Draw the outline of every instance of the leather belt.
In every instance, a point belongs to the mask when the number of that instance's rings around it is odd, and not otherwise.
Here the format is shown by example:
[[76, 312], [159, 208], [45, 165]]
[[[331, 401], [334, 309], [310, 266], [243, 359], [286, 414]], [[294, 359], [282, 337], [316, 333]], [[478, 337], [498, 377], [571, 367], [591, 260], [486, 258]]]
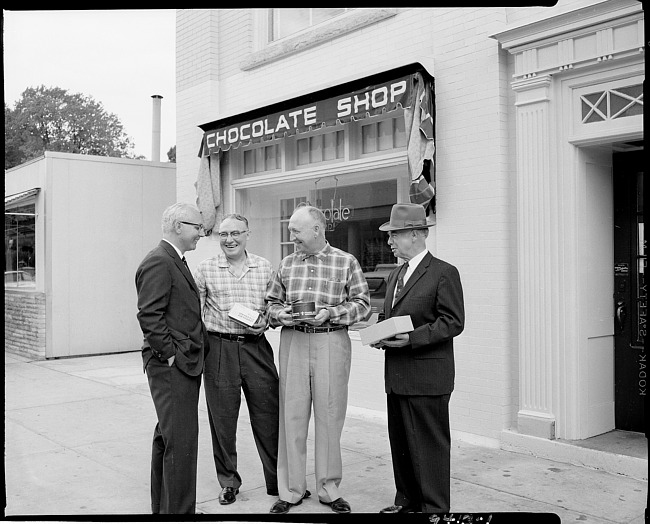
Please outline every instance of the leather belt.
[[326, 333], [336, 331], [343, 329], [347, 329], [348, 325], [339, 325], [328, 327], [313, 326], [297, 325], [289, 326], [290, 328], [301, 332], [308, 333]]
[[223, 339], [236, 342], [256, 342], [260, 339], [260, 335], [248, 334], [237, 334], [221, 333], [212, 331], [208, 331], [208, 334]]

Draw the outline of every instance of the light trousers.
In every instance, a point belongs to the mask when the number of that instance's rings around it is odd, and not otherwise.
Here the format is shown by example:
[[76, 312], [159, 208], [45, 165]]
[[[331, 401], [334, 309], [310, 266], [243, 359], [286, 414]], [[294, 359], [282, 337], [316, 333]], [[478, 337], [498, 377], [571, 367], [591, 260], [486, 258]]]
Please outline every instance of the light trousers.
[[280, 384], [278, 468], [278, 486], [280, 499], [294, 504], [302, 499], [306, 489], [306, 444], [312, 406], [314, 415], [316, 491], [321, 502], [331, 502], [340, 497], [339, 488], [342, 477], [342, 462], [340, 440], [347, 410], [348, 388], [351, 360], [351, 344], [347, 329], [326, 333], [310, 334], [284, 327], [281, 332], [279, 355], [279, 376]]

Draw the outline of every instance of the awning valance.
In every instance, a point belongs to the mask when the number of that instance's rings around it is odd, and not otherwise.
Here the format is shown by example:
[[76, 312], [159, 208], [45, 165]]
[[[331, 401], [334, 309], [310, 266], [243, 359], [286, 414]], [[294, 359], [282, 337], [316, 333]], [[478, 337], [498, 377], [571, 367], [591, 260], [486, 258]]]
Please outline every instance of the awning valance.
[[10, 204], [14, 205], [31, 197], [39, 193], [41, 188], [32, 188], [32, 189], [18, 193], [10, 195], [5, 195], [5, 207]]
[[229, 149], [273, 139], [282, 138], [322, 127], [343, 124], [392, 111], [399, 108], [411, 107], [416, 99], [418, 85], [423, 77], [433, 86], [433, 79], [422, 65], [415, 63], [359, 79], [236, 115], [228, 117], [198, 126], [204, 131], [199, 157]]

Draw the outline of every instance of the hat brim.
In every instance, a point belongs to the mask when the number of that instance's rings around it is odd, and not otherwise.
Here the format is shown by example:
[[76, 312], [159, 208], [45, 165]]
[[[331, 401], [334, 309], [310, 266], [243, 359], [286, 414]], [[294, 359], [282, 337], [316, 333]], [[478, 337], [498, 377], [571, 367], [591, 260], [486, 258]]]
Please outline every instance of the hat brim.
[[427, 222], [426, 224], [416, 226], [404, 227], [399, 227], [391, 226], [390, 222], [387, 222], [379, 226], [379, 230], [384, 231], [392, 231], [411, 230], [428, 228], [433, 226], [436, 224]]

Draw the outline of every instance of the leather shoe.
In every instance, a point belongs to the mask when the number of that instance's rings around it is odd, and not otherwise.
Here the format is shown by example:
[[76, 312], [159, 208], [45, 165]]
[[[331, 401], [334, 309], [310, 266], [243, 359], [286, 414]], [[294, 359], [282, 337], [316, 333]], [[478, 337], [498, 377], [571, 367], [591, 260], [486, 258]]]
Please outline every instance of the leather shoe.
[[414, 513], [417, 511], [413, 507], [396, 505], [392, 505], [382, 509], [381, 508], [380, 513], [396, 514], [399, 513]]
[[274, 503], [270, 510], [270, 514], [283, 514], [288, 513], [292, 506], [296, 506], [301, 504], [303, 499], [308, 497], [312, 494], [307, 489], [303, 496], [299, 501], [295, 503], [291, 503], [280, 499]]
[[234, 503], [236, 500], [236, 496], [239, 492], [238, 488], [228, 487], [224, 487], [219, 495], [219, 503], [222, 505], [226, 505]]
[[346, 514], [351, 512], [350, 506], [348, 502], [342, 498], [339, 498], [331, 502], [327, 502], [320, 500], [321, 504], [330, 506], [333, 511], [340, 514]]

